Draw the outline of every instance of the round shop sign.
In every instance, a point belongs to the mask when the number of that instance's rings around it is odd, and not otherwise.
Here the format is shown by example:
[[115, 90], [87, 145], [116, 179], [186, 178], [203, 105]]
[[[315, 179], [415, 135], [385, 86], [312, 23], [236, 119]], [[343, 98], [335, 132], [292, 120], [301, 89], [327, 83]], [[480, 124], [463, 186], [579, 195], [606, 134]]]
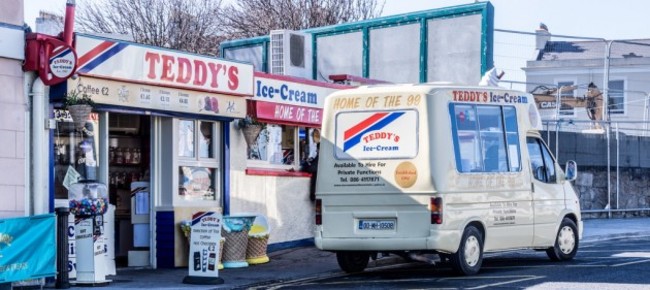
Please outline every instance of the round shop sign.
[[50, 71], [55, 77], [59, 78], [64, 79], [68, 77], [73, 74], [76, 66], [76, 59], [75, 55], [70, 47], [64, 45], [56, 47], [53, 51], [53, 55], [54, 56], [50, 57], [49, 64]]
[[395, 170], [395, 181], [400, 187], [404, 188], [408, 188], [414, 185], [417, 179], [417, 170], [414, 164], [408, 161], [406, 161], [399, 164]]

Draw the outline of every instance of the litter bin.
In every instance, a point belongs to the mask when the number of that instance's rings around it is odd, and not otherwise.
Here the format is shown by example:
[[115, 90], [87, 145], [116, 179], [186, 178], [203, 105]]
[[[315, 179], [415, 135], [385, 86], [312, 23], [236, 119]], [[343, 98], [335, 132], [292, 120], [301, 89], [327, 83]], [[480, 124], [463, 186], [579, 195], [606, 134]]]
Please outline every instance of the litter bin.
[[246, 260], [246, 254], [248, 243], [248, 233], [255, 218], [255, 215], [230, 215], [223, 217], [223, 230], [222, 234], [225, 239], [225, 242], [223, 246], [223, 264], [224, 268], [234, 268], [247, 267], [248, 263]]

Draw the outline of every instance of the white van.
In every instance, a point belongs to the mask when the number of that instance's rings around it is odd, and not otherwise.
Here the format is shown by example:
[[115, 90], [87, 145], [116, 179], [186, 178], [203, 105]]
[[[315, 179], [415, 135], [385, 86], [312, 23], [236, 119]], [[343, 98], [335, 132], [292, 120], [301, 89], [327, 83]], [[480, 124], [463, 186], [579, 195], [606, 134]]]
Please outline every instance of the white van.
[[552, 260], [570, 260], [575, 256], [582, 233], [582, 225], [579, 200], [570, 183], [578, 175], [575, 161], [567, 161], [568, 175], [563, 172], [539, 134], [542, 123], [531, 94], [492, 87], [474, 87], [428, 84], [414, 85], [387, 85], [364, 87], [336, 92], [325, 100], [317, 185], [315, 244], [319, 249], [336, 252], [339, 265], [346, 272], [364, 271], [370, 257], [390, 253], [419, 261], [438, 262], [429, 254], [437, 254], [460, 274], [471, 275], [479, 271], [484, 253], [523, 248], [544, 250]]

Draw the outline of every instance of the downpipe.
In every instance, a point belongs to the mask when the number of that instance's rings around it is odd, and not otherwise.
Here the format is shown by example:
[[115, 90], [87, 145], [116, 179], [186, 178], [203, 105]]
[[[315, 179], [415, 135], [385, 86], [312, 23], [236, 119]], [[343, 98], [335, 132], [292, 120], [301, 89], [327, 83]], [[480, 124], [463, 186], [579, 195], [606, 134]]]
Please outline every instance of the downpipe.
[[31, 204], [29, 215], [35, 215], [49, 213], [49, 160], [48, 156], [49, 142], [49, 130], [46, 125], [48, 118], [49, 98], [45, 93], [45, 86], [41, 79], [36, 77], [33, 83], [29, 94], [31, 107], [30, 105], [31, 118], [30, 122], [31, 140], [30, 146], [31, 152], [30, 172], [31, 180], [30, 196]]

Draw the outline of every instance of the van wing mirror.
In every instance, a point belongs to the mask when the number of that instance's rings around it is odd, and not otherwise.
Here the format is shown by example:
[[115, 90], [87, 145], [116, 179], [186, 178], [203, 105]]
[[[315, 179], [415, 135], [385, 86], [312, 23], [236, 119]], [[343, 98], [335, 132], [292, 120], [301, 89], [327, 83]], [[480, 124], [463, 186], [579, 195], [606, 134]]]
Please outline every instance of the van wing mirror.
[[566, 162], [565, 169], [565, 179], [568, 181], [575, 181], [577, 178], [578, 170], [576, 162], [572, 160], [570, 160]]

